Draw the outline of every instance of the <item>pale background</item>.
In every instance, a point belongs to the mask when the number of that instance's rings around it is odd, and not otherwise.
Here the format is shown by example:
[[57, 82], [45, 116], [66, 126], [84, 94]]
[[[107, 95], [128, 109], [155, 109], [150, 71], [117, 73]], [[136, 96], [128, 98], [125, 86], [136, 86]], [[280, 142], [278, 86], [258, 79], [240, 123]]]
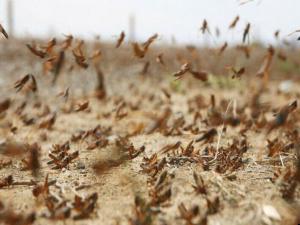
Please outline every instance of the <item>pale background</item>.
[[[222, 35], [218, 43], [225, 40], [230, 41], [236, 40], [240, 41], [243, 29], [248, 21], [252, 24], [252, 38], [256, 37], [268, 42], [273, 40], [273, 32], [277, 29], [281, 29], [281, 36], [291, 40], [298, 37], [287, 37], [287, 34], [296, 29], [300, 29], [300, 0], [255, 0], [244, 5], [239, 5], [239, 1], [235, 0], [117, 0], [13, 0], [14, 4], [14, 12], [15, 34], [18, 36], [52, 36], [71, 33], [78, 36], [86, 38], [92, 38], [96, 35], [100, 35], [102, 39], [116, 39], [116, 36], [123, 30], [128, 33], [129, 15], [134, 15], [136, 22], [136, 30], [135, 35], [137, 40], [143, 40], [152, 34], [156, 32], [160, 34], [160, 40], [169, 42], [174, 34], [177, 43], [186, 43], [190, 42], [197, 43], [206, 39], [200, 34], [199, 29], [204, 18], [206, 18], [212, 30], [217, 26], [220, 28]], [[0, 0], [0, 23], [7, 26], [6, 0]], [[241, 18], [235, 31], [233, 32], [227, 30], [229, 24], [238, 13]]]

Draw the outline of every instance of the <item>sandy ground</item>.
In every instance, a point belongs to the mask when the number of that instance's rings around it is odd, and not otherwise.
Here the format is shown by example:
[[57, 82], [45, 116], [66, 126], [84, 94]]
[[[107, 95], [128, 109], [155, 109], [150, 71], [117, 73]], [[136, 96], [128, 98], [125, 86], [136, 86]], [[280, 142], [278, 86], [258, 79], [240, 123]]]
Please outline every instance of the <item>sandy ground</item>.
[[[35, 224], [131, 224], [148, 224], [200, 224], [200, 219], [207, 218], [206, 224], [295, 224], [300, 199], [299, 184], [292, 199], [283, 198], [282, 183], [274, 174], [282, 175], [290, 169], [294, 171], [297, 160], [295, 147], [268, 157], [267, 140], [273, 140], [277, 137], [285, 144], [291, 142], [286, 133], [293, 130], [299, 130], [299, 109], [290, 114], [286, 127], [281, 127], [267, 134], [265, 127], [253, 126], [246, 131], [242, 137], [240, 130], [246, 126], [244, 122], [234, 127], [225, 123], [226, 130], [220, 138], [219, 148], [226, 148], [235, 139], [239, 142], [246, 138], [248, 145], [246, 152], [240, 157], [241, 165], [236, 169], [230, 169], [220, 173], [216, 168], [219, 161], [213, 160], [214, 155], [207, 149], [216, 147], [224, 122], [213, 126], [209, 120], [211, 94], [215, 94], [216, 110], [225, 115], [246, 115], [249, 119], [252, 107], [245, 106], [250, 100], [255, 92], [253, 87], [257, 82], [250, 79], [234, 81], [234, 86], [219, 87], [211, 81], [209, 85], [189, 77], [174, 87], [172, 75], [162, 72], [162, 78], [141, 77], [134, 72], [142, 67], [138, 64], [131, 69], [125, 68], [111, 69], [104, 65], [107, 98], [99, 100], [94, 95], [94, 72], [77, 69], [71, 73], [62, 73], [56, 86], [51, 86], [51, 77], [38, 74], [36, 78], [38, 82], [38, 94], [23, 90], [17, 94], [13, 88], [14, 82], [25, 74], [22, 64], [29, 70], [40, 71], [40, 62], [27, 62], [22, 55], [17, 57], [16, 61], [20, 61], [20, 65], [8, 65], [1, 76], [1, 101], [7, 98], [11, 98], [11, 105], [2, 115], [0, 121], [0, 133], [1, 151], [8, 142], [40, 144], [39, 157], [40, 166], [37, 175], [33, 175], [31, 170], [25, 170], [22, 161], [28, 155], [10, 157], [0, 152], [3, 166], [0, 167], [0, 180], [12, 174], [14, 182], [28, 181], [32, 180], [42, 185], [48, 173], [49, 181], [56, 181], [49, 189], [50, 194], [66, 204], [71, 210], [71, 215], [64, 218], [50, 218], [44, 193], [37, 197], [33, 196], [32, 191], [36, 185], [10, 185], [0, 188], [0, 201], [9, 209], [25, 215], [34, 211], [36, 215]], [[267, 90], [260, 94], [260, 101], [269, 105], [263, 114], [268, 123], [273, 120], [273, 111], [298, 99], [300, 83], [294, 82], [288, 94], [277, 93], [279, 81], [271, 81]], [[70, 142], [70, 153], [78, 151], [79, 156], [62, 169], [51, 169], [49, 154], [55, 144], [63, 145], [66, 141]], [[73, 206], [75, 194], [84, 198], [93, 193], [99, 194], [93, 211], [83, 220], [72, 219], [77, 213]], [[89, 145], [96, 138], [88, 137], [72, 142], [72, 135], [95, 128], [98, 124], [102, 127], [100, 136], [108, 141], [107, 145], [89, 149]], [[139, 196], [149, 204], [152, 221], [136, 222], [134, 196]], [[166, 171], [167, 177], [161, 183], [161, 188], [170, 188], [171, 196], [159, 203], [154, 203], [152, 192], [160, 177]], [[166, 162], [156, 175], [143, 171], [141, 165], [157, 152], [158, 161], [165, 158]], [[179, 141], [184, 149], [192, 140], [194, 149], [192, 154], [188, 156], [183, 155], [180, 148], [162, 154], [162, 149], [167, 145], [173, 145]], [[145, 150], [133, 158], [128, 158], [126, 144], [116, 145], [118, 138], [128, 136], [127, 140], [137, 150], [144, 146]], [[178, 208], [182, 202], [188, 210], [197, 205], [199, 210], [190, 223], [183, 219]], [[152, 125], [160, 118], [168, 107], [171, 111], [171, 115], [162, 129], [148, 132]], [[207, 194], [196, 193], [193, 187], [195, 183], [193, 176], [194, 172], [203, 179]], [[209, 143], [194, 141], [211, 128], [216, 128], [218, 133]], [[40, 122], [56, 111], [56, 121], [50, 129], [39, 128]], [[21, 114], [34, 119], [34, 124], [26, 125], [16, 110], [24, 100], [28, 103]], [[78, 112], [69, 108], [87, 100], [89, 101], [88, 109]], [[202, 103], [191, 111], [189, 101], [199, 95], [203, 97]], [[67, 87], [71, 87], [68, 101], [56, 95]], [[164, 133], [176, 124], [177, 118], [184, 118], [184, 125], [180, 125], [170, 134]], [[208, 200], [219, 198], [219, 203], [212, 206], [215, 210], [209, 210]], [[199, 129], [194, 132], [182, 128], [190, 124]], [[210, 160], [209, 169], [205, 168], [205, 156]], [[195, 112], [200, 113], [200, 118], [194, 121]], [[121, 117], [117, 112], [121, 107]], [[109, 132], [104, 132], [105, 128], [110, 128]], [[228, 158], [230, 163], [235, 158]], [[12, 127], [16, 128], [13, 133]]]

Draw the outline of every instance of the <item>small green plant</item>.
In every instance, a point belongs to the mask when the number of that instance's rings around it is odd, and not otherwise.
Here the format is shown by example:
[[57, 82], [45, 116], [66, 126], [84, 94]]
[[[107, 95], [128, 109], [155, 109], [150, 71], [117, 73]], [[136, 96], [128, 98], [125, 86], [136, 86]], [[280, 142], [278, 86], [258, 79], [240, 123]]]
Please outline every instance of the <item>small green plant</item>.
[[180, 92], [182, 88], [181, 81], [177, 79], [177, 80], [172, 77], [172, 78], [169, 83], [171, 89], [175, 92]]
[[223, 75], [217, 75], [209, 74], [208, 78], [207, 85], [212, 87], [219, 88], [229, 89], [242, 87], [244, 84], [244, 82], [240, 79], [232, 79], [232, 77], [231, 76]]

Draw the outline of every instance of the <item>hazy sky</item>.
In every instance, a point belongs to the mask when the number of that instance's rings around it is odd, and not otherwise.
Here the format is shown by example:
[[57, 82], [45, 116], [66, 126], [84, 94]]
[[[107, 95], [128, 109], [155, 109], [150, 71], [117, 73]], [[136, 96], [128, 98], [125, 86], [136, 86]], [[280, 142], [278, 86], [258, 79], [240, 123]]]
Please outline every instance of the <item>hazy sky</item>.
[[[105, 39], [114, 38], [123, 30], [127, 33], [128, 29], [129, 14], [134, 14], [136, 19], [136, 38], [142, 40], [156, 32], [160, 34], [162, 40], [169, 41], [173, 34], [178, 42], [198, 42], [203, 38], [200, 34], [199, 29], [204, 18], [206, 18], [212, 31], [216, 25], [220, 28], [224, 40], [230, 41], [234, 37], [241, 39], [242, 32], [247, 22], [252, 23], [252, 34], [254, 33], [261, 38], [267, 40], [271, 39], [275, 30], [280, 29], [283, 36], [300, 27], [300, 0], [257, 0], [241, 6], [237, 0], [14, 0], [14, 8], [15, 28], [17, 35], [36, 35], [43, 36], [52, 33], [57, 35], [70, 33], [88, 38], [98, 35]], [[6, 0], [0, 0], [0, 22], [7, 26]], [[228, 25], [237, 14], [240, 15], [241, 19], [235, 32], [227, 31]]]

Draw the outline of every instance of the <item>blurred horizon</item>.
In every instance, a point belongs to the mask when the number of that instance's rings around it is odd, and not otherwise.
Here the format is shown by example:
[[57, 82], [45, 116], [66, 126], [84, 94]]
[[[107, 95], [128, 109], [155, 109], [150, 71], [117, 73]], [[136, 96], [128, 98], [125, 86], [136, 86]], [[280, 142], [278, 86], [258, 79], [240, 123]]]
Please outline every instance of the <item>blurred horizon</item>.
[[[230, 42], [241, 42], [243, 31], [247, 23], [251, 22], [250, 42], [257, 40], [267, 43], [275, 42], [274, 33], [279, 28], [281, 38], [291, 40], [297, 38], [286, 35], [299, 28], [300, 15], [297, 11], [300, 6], [300, 1], [294, 0], [288, 0], [284, 2], [280, 0], [255, 0], [240, 6], [241, 1], [233, 0], [192, 0], [176, 2], [169, 0], [160, 1], [156, 0], [151, 1], [127, 0], [122, 1], [112, 0], [42, 0], [11, 0], [13, 4], [14, 36], [19, 37], [33, 37], [46, 38], [54, 36], [62, 36], [62, 34], [70, 34], [87, 39], [92, 39], [96, 36], [100, 36], [102, 40], [116, 40], [121, 31], [125, 31], [128, 41], [129, 31], [129, 20], [130, 16], [134, 17], [135, 23], [135, 30], [134, 35], [137, 41], [143, 41], [153, 34], [158, 32], [160, 41], [169, 43], [173, 40], [180, 44], [201, 43], [219, 44], [225, 41]], [[8, 25], [7, 0], [1, 2], [0, 21], [6, 28]], [[212, 35], [201, 35], [200, 28], [202, 23], [205, 18], [208, 22]], [[228, 30], [229, 24], [238, 14], [240, 19], [234, 31]], [[216, 26], [221, 32], [220, 38], [216, 37], [215, 32]]]

